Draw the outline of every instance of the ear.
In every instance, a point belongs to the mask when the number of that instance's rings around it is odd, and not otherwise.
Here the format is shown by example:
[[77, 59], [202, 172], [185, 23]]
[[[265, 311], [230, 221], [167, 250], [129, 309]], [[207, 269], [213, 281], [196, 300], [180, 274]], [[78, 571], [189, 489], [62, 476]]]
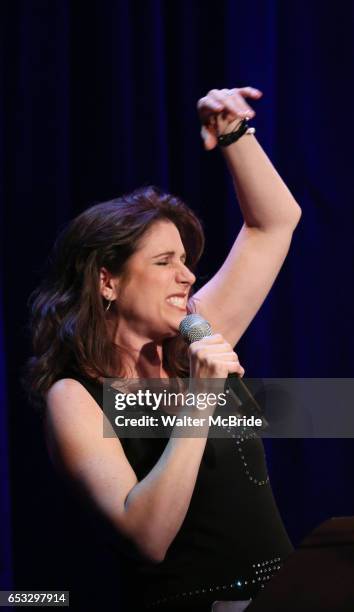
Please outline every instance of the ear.
[[107, 300], [112, 301], [117, 299], [117, 292], [119, 284], [119, 279], [111, 274], [106, 268], [102, 267], [100, 270], [100, 292], [103, 297]]

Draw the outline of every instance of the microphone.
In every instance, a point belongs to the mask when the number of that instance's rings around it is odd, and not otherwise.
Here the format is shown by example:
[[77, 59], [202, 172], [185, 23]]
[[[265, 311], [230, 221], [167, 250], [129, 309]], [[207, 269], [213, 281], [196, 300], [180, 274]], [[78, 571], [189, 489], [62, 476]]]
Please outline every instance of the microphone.
[[[249, 416], [262, 417], [264, 427], [266, 424], [262, 410], [258, 403], [253, 396], [246, 385], [236, 373], [229, 373], [227, 379], [226, 387], [231, 391], [239, 406], [242, 406], [244, 410], [247, 405], [247, 410], [250, 414], [244, 416]], [[213, 334], [210, 323], [198, 314], [194, 313], [184, 317], [179, 326], [179, 331], [185, 341], [190, 344]]]

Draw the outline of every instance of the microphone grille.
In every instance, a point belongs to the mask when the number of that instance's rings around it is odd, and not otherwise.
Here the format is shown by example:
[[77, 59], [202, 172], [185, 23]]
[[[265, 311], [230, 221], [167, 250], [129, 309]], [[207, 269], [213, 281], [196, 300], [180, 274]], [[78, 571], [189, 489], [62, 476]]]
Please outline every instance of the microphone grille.
[[212, 330], [210, 325], [204, 318], [197, 314], [190, 314], [183, 318], [179, 326], [179, 330], [183, 338], [190, 344], [207, 336], [212, 336]]

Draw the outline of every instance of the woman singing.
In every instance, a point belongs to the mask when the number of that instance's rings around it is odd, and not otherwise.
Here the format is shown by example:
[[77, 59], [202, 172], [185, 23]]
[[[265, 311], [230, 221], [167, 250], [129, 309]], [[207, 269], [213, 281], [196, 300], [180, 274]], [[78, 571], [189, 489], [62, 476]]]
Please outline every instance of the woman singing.
[[[245, 99], [257, 99], [263, 94], [255, 88], [212, 90], [197, 103], [205, 149], [210, 150], [219, 144], [233, 179], [244, 223], [228, 256], [217, 274], [192, 296], [195, 266], [202, 253], [204, 242], [201, 226], [195, 215], [181, 201], [152, 187], [89, 208], [70, 223], [55, 246], [50, 274], [34, 296], [32, 321], [34, 353], [29, 369], [32, 392], [42, 401], [47, 444], [55, 464], [104, 521], [109, 523], [124, 544], [126, 602], [124, 610], [184, 611], [243, 610], [279, 568], [292, 549], [271, 491], [261, 439], [248, 435], [221, 439], [176, 437], [165, 439], [102, 437], [102, 381], [105, 377], [223, 379], [230, 373], [245, 373], [233, 349], [259, 309], [281, 268], [301, 213], [299, 207], [260, 146], [245, 120], [256, 115]], [[214, 334], [187, 346], [178, 333], [180, 321], [190, 312], [196, 312], [210, 322]]]

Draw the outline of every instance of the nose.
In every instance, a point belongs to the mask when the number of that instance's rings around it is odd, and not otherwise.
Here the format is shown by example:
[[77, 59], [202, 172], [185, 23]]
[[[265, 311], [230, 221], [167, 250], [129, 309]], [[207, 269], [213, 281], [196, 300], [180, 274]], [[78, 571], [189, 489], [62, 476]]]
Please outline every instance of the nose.
[[189, 285], [193, 285], [196, 281], [196, 277], [193, 273], [185, 264], [181, 263], [181, 265], [178, 269], [177, 276], [177, 281], [181, 283], [184, 283]]

